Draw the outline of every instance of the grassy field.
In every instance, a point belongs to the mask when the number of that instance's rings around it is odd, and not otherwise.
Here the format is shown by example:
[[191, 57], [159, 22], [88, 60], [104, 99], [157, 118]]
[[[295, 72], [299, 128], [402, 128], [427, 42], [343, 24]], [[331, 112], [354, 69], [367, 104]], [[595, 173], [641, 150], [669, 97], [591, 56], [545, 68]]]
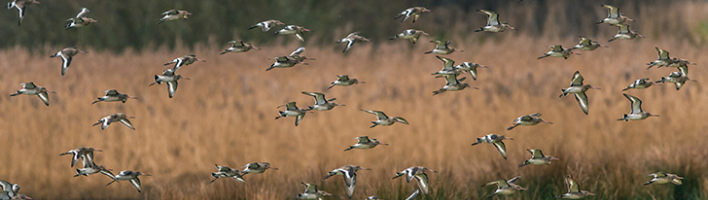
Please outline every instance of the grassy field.
[[[548, 39], [530, 38], [518, 32], [495, 34], [476, 33], [484, 37], [452, 44], [465, 51], [445, 56], [460, 62], [468, 61], [487, 65], [490, 69], [479, 69], [478, 81], [466, 80], [480, 90], [469, 89], [432, 96], [432, 92], [443, 86], [445, 81], [429, 75], [441, 68], [442, 62], [424, 52], [434, 47], [425, 40], [413, 46], [401, 40], [379, 45], [358, 44], [345, 55], [340, 52], [343, 46], [309, 47], [302, 55], [317, 58], [295, 68], [265, 71], [274, 57], [288, 54], [298, 46], [268, 47], [246, 53], [219, 55], [220, 45], [206, 45], [190, 50], [113, 54], [102, 51], [76, 55], [65, 77], [60, 75], [61, 59], [47, 57], [61, 48], [49, 48], [31, 55], [21, 48], [1, 51], [0, 93], [11, 94], [24, 82], [32, 81], [58, 93], [50, 95], [51, 105], [46, 107], [34, 96], [0, 96], [0, 170], [0, 179], [21, 185], [21, 192], [37, 199], [285, 199], [293, 197], [303, 189], [299, 182], [315, 183], [334, 195], [330, 199], [347, 199], [341, 177], [320, 180], [327, 172], [342, 165], [353, 164], [374, 169], [360, 171], [353, 200], [377, 194], [384, 199], [402, 199], [416, 188], [415, 183], [391, 179], [396, 172], [412, 166], [426, 166], [440, 172], [430, 174], [431, 192], [428, 199], [483, 199], [496, 188], [479, 186], [498, 179], [523, 176], [517, 183], [530, 189], [508, 197], [512, 199], [548, 199], [566, 192], [562, 177], [572, 175], [582, 188], [598, 195], [587, 199], [706, 199], [708, 188], [707, 138], [704, 134], [708, 127], [702, 120], [708, 110], [704, 88], [708, 75], [704, 67], [708, 60], [704, 55], [708, 48], [646, 34], [648, 38], [625, 41], [606, 42], [616, 31], [615, 27], [600, 26], [602, 34], [592, 38], [610, 46], [567, 59], [555, 58], [535, 59], [556, 43], [569, 47], [577, 43], [575, 38]], [[634, 122], [615, 121], [629, 111], [629, 102], [622, 95], [622, 89], [638, 78], [660, 79], [676, 69], [671, 68], [647, 69], [645, 64], [656, 59], [655, 47], [666, 49], [674, 56], [688, 59], [699, 64], [691, 67], [689, 76], [698, 82], [689, 82], [677, 92], [672, 84], [625, 92], [643, 99], [643, 110], [662, 116]], [[105, 151], [95, 154], [97, 163], [113, 170], [135, 170], [154, 175], [141, 178], [144, 192], [138, 193], [126, 182], [105, 186], [110, 180], [100, 175], [72, 178], [74, 170], [69, 167], [70, 158], [58, 154], [80, 146], [89, 146]], [[313, 99], [301, 91], [323, 92], [346, 106], [323, 112], [309, 113], [297, 128], [292, 117], [275, 120], [279, 105], [295, 100], [301, 108], [313, 104]], [[177, 72], [192, 80], [181, 80], [175, 98], [169, 99], [164, 85], [147, 87], [166, 67], [161, 65], [188, 52], [208, 61], [185, 66]], [[281, 170], [270, 170], [263, 174], [245, 176], [247, 184], [223, 179], [208, 185], [216, 164], [237, 168], [249, 162], [268, 162]], [[586, 83], [603, 89], [588, 91], [590, 112], [587, 116], [582, 113], [573, 97], [558, 98], [561, 88], [567, 87], [574, 71], [581, 71]], [[515, 139], [506, 142], [509, 156], [506, 161], [488, 144], [469, 146], [477, 138], [490, 133], [502, 134]], [[101, 118], [118, 111], [131, 115], [135, 131], [115, 123], [104, 131], [90, 125]], [[369, 128], [375, 117], [358, 109], [382, 110], [390, 116], [404, 116], [411, 124]], [[527, 148], [536, 148], [561, 159], [547, 166], [516, 167], [528, 157]], [[651, 179], [647, 175], [657, 171], [672, 172], [684, 177], [684, 185], [641, 185]], [[555, 123], [505, 130], [517, 116], [542, 112], [543, 118]], [[108, 88], [139, 97], [124, 103], [91, 103]], [[366, 150], [342, 151], [357, 142], [352, 138], [365, 135], [392, 145]], [[338, 74], [347, 74], [367, 83], [348, 87], [327, 88]], [[682, 15], [700, 12], [698, 7]], [[683, 23], [697, 24], [696, 20]]]

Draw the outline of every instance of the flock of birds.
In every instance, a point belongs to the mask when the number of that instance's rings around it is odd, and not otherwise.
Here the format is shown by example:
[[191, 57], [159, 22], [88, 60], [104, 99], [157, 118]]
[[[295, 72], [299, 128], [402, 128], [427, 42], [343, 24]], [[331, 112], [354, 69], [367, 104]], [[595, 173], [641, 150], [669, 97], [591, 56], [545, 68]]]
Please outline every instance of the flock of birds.
[[[433, 95], [470, 88], [478, 89], [463, 82], [467, 77], [458, 78], [463, 72], [477, 80], [477, 68], [487, 68], [487, 66], [476, 63], [465, 62], [454, 66], [455, 61], [439, 55], [447, 55], [460, 50], [450, 47], [451, 41], [432, 41], [436, 48], [424, 54], [439, 54], [435, 56], [444, 63], [440, 71], [432, 73], [436, 78], [445, 78], [446, 83], [441, 89], [433, 91]], [[76, 169], [75, 177], [101, 173], [113, 180], [106, 185], [119, 181], [129, 181], [137, 191], [141, 193], [141, 184], [139, 176], [152, 176], [138, 171], [124, 170], [114, 175], [111, 170], [95, 163], [93, 153], [102, 151], [89, 147], [79, 147], [59, 155], [72, 155], [71, 168], [81, 159], [84, 167]], [[680, 58], [670, 58], [668, 51], [656, 47], [659, 57], [656, 61], [648, 63], [649, 67], [675, 67], [679, 70], [654, 82], [647, 78], [639, 79], [622, 90], [635, 89], [643, 89], [659, 83], [673, 83], [678, 91], [688, 80], [688, 64], [696, 64]], [[275, 119], [286, 117], [295, 117], [295, 126], [299, 125], [307, 112], [315, 111], [327, 111], [339, 106], [346, 106], [334, 102], [336, 98], [327, 99], [323, 93], [313, 92], [301, 92], [315, 99], [315, 104], [306, 108], [298, 108], [295, 101], [284, 104], [285, 108]], [[192, 55], [186, 55], [175, 59], [165, 65], [175, 64], [173, 68], [165, 70], [161, 75], [155, 75], [152, 85], [166, 83], [170, 99], [174, 96], [180, 79], [189, 79], [174, 73], [182, 67], [199, 61], [207, 62]], [[217, 171], [210, 174], [214, 178], [210, 183], [220, 178], [231, 178], [245, 183], [244, 175], [264, 173], [268, 169], [278, 170], [266, 162], [252, 162], [243, 166], [242, 170], [216, 165]], [[619, 32], [608, 41], [633, 39], [638, 37], [643, 38], [638, 32], [629, 30], [628, 22], [635, 21], [619, 13], [619, 8], [608, 5], [601, 5], [609, 10], [608, 16], [596, 24], [607, 24], [619, 27]], [[395, 178], [406, 176], [406, 181], [416, 180], [418, 187], [407, 199], [413, 199], [419, 194], [428, 195], [429, 189], [428, 172], [437, 172], [421, 166], [415, 166], [396, 172]], [[569, 88], [561, 89], [562, 97], [573, 93], [583, 113], [588, 114], [589, 109], [586, 91], [590, 89], [601, 89], [583, 84], [584, 78], [577, 70], [573, 75]], [[574, 50], [591, 51], [605, 46], [581, 36], [580, 43], [569, 49], [565, 49], [560, 45], [551, 45], [551, 50], [538, 58], [553, 57], [561, 57], [568, 59]], [[343, 176], [348, 198], [352, 197], [356, 183], [356, 171], [369, 169], [354, 165], [346, 165], [328, 172], [322, 180], [339, 175]], [[305, 47], [300, 47], [289, 55], [276, 57], [274, 62], [266, 71], [276, 68], [288, 68], [312, 59], [301, 55], [305, 51]], [[499, 16], [496, 12], [480, 9], [476, 11], [488, 15], [487, 25], [474, 31], [499, 32], [516, 29], [506, 23], [500, 23]], [[527, 190], [514, 182], [521, 178], [518, 176], [508, 180], [502, 179], [490, 182], [484, 185], [496, 185], [498, 189], [488, 196], [513, 194], [520, 190]], [[49, 106], [49, 93], [56, 93], [30, 82], [22, 83], [22, 89], [9, 96], [26, 95], [37, 95], [44, 104]], [[650, 116], [656, 116], [642, 110], [640, 98], [627, 94], [623, 94], [631, 103], [631, 112], [617, 120], [643, 120]], [[505, 160], [507, 156], [506, 147], [502, 140], [513, 140], [503, 135], [490, 134], [478, 139], [472, 146], [483, 143], [492, 144]], [[401, 117], [389, 117], [383, 111], [361, 110], [367, 113], [374, 114], [377, 120], [372, 122], [371, 128], [378, 126], [390, 126], [397, 122], [408, 125], [408, 121]], [[568, 192], [556, 198], [578, 199], [595, 194], [581, 189], [569, 174], [565, 179]], [[134, 118], [120, 112], [102, 118], [94, 124], [105, 130], [112, 122], [118, 122], [131, 129], [136, 130], [128, 118]], [[0, 180], [1, 191], [0, 200], [11, 199], [32, 199], [28, 196], [18, 193], [19, 185]], [[521, 167], [528, 165], [548, 165], [557, 158], [543, 154], [541, 149], [526, 149], [533, 156], [519, 165]], [[50, 57], [62, 57], [61, 75], [65, 75], [74, 55], [84, 52], [74, 47], [66, 47]], [[671, 173], [657, 172], [649, 175], [654, 177], [644, 185], [670, 183], [681, 185], [681, 177]], [[76, 17], [68, 19], [67, 29], [87, 26], [98, 21], [87, 17], [89, 10], [83, 7]], [[542, 122], [553, 124], [541, 118], [541, 112], [518, 117], [507, 130], [511, 130], [520, 125], [531, 126]], [[317, 189], [316, 185], [302, 182], [306, 189], [294, 199], [321, 199], [332, 194]], [[125, 102], [129, 99], [138, 98], [113, 90], [106, 90], [105, 96], [97, 98], [92, 104], [103, 102]], [[343, 151], [362, 149], [370, 149], [380, 145], [389, 145], [367, 136], [356, 137], [358, 142]], [[414, 23], [423, 13], [431, 11], [423, 7], [412, 7], [401, 12], [394, 19], [402, 18], [401, 23], [411, 18]], [[252, 49], [261, 49], [247, 42], [241, 41], [230, 41], [230, 46], [219, 54], [246, 52]], [[304, 43], [303, 33], [311, 30], [295, 25], [288, 25], [274, 33], [278, 35], [293, 35]], [[425, 31], [413, 29], [409, 29], [389, 39], [406, 39], [415, 44], [421, 36], [430, 36]], [[9, 9], [16, 8], [19, 12], [19, 24], [21, 24], [27, 6], [40, 3], [34, 0], [15, 0], [7, 4]], [[172, 10], [162, 13], [163, 17], [159, 19], [158, 24], [171, 20], [186, 19], [193, 14], [183, 10]], [[343, 52], [349, 51], [356, 42], [370, 41], [355, 31], [336, 43], [346, 43]], [[338, 79], [331, 83], [330, 88], [337, 86], [351, 86], [362, 82], [347, 75], [337, 75]], [[260, 28], [264, 33], [277, 26], [286, 24], [276, 20], [267, 20], [256, 24], [248, 29]], [[380, 199], [376, 196], [369, 196], [369, 200]]]

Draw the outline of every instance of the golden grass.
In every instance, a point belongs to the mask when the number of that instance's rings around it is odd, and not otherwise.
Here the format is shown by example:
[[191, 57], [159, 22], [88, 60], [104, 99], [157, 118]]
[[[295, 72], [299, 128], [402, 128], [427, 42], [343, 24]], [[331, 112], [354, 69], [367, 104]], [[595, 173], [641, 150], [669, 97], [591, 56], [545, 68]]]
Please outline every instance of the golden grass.
[[[654, 37], [609, 43], [609, 47], [564, 59], [554, 58], [535, 60], [553, 44], [575, 45], [575, 38], [551, 39], [529, 38], [517, 32], [483, 35], [491, 40], [482, 44], [470, 42], [454, 44], [465, 51], [446, 56], [459, 62], [468, 61], [488, 65], [491, 69], [480, 69], [478, 81], [466, 80], [478, 88], [431, 96], [445, 82], [428, 75], [440, 69], [442, 63], [433, 56], [421, 54], [433, 47], [424, 40], [413, 46], [402, 40], [374, 47], [370, 44], [358, 44], [345, 55], [340, 53], [342, 46], [310, 47], [302, 54], [317, 60], [288, 69], [265, 70], [275, 56], [287, 55], [298, 46], [266, 47], [246, 53], [218, 55], [221, 49], [200, 47], [190, 52], [209, 61], [184, 67], [178, 72], [192, 80], [182, 80], [174, 98], [169, 99], [164, 85], [148, 87], [154, 76], [167, 68], [161, 65], [190, 51], [186, 50], [115, 54], [96, 52], [77, 55], [65, 77], [60, 76], [60, 58], [47, 58], [56, 48], [31, 56], [21, 47], [0, 52], [1, 91], [9, 94], [20, 88], [19, 83], [30, 81], [58, 92], [51, 95], [51, 105], [46, 107], [34, 96], [0, 97], [0, 137], [3, 142], [0, 157], [0, 179], [22, 185], [22, 192], [38, 199], [281, 199], [293, 197], [303, 189], [299, 182], [313, 182], [335, 195], [332, 199], [346, 199], [341, 178], [321, 179], [328, 171], [346, 164], [354, 164], [374, 169], [360, 172], [353, 200], [376, 194], [392, 199], [413, 192], [415, 185], [401, 180], [390, 180], [396, 172], [411, 166], [426, 166], [441, 173], [430, 174], [433, 195], [447, 199], [479, 199], [493, 191], [492, 187], [479, 188], [485, 182], [522, 175], [519, 184], [530, 189], [509, 199], [545, 199], [565, 192], [562, 177], [570, 173], [583, 188], [596, 193], [599, 199], [627, 199], [635, 197], [663, 199], [705, 198], [708, 185], [706, 138], [703, 133], [708, 127], [702, 120], [708, 108], [704, 103], [708, 97], [702, 90], [708, 74], [702, 66], [708, 61], [703, 55], [706, 48]], [[655, 81], [675, 69], [646, 69], [645, 63], [656, 59], [655, 46], [668, 50], [672, 55], [700, 63], [691, 67], [690, 77], [699, 82], [689, 82], [678, 92], [670, 84], [626, 92], [644, 100], [644, 110], [662, 116], [634, 122], [615, 121], [629, 111], [629, 104], [620, 91], [635, 79], [648, 77]], [[75, 170], [68, 168], [70, 158], [57, 155], [78, 146], [90, 146], [105, 151], [96, 155], [96, 162], [114, 170], [137, 170], [154, 176], [142, 177], [143, 193], [139, 194], [126, 182], [103, 187], [110, 180], [100, 175], [72, 178]], [[278, 105], [295, 100], [301, 108], [313, 103], [302, 91], [322, 92], [346, 106], [323, 112], [308, 113], [299, 128], [293, 125], [294, 118], [275, 119]], [[215, 163], [236, 168], [254, 161], [269, 162], [280, 169], [245, 177], [247, 184], [226, 179], [209, 184]], [[581, 71], [586, 83], [603, 89], [589, 91], [590, 115], [583, 115], [573, 97], [558, 98], [561, 88], [566, 88], [574, 71]], [[503, 160], [491, 145], [470, 146], [474, 139], [490, 133], [504, 134], [516, 140], [506, 141], [509, 159]], [[136, 132], [115, 123], [104, 131], [90, 125], [102, 117], [117, 112], [132, 114]], [[374, 116], [358, 109], [382, 110], [391, 116], [404, 116], [411, 124], [369, 128]], [[516, 167], [529, 157], [526, 148], [537, 148], [562, 160], [547, 166]], [[646, 175], [657, 171], [673, 172], [686, 178], [682, 186], [660, 185], [641, 186], [651, 178]], [[554, 125], [521, 126], [511, 131], [505, 131], [515, 117], [540, 111]], [[124, 103], [90, 103], [108, 88], [140, 97]], [[342, 151], [357, 141], [352, 138], [364, 135], [392, 144], [368, 150]], [[326, 89], [338, 74], [347, 74], [367, 84]], [[602, 44], [616, 32], [615, 28], [601, 26], [603, 34], [597, 37]]]

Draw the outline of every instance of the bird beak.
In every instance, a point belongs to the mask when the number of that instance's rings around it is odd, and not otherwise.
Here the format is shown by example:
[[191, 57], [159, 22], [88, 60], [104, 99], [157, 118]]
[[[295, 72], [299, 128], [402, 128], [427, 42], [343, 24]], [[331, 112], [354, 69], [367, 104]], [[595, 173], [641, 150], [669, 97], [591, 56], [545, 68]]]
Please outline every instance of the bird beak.
[[421, 34], [428, 36], [429, 36], [429, 34], [424, 32]]
[[309, 32], [311, 30], [307, 29], [302, 29], [305, 31]]
[[389, 144], [385, 143], [378, 142], [380, 143], [378, 144], [389, 146]]
[[559, 158], [553, 157], [552, 156], [551, 160], [559, 160]]
[[432, 11], [428, 9], [424, 9], [426, 10], [423, 10], [423, 12], [430, 12]]
[[[34, 4], [39, 4], [41, 3], [37, 1], [33, 1]], [[32, 198], [27, 198], [30, 199]]]
[[127, 116], [126, 114], [127, 119], [128, 118], [134, 119], [136, 117], [132, 116]]
[[373, 170], [370, 168], [366, 168], [360, 167], [361, 170]]
[[279, 170], [278, 168], [270, 167], [271, 166], [267, 167], [270, 169]]
[[589, 191], [587, 195], [595, 196], [595, 194], [593, 193], [589, 193]]
[[513, 138], [508, 137], [504, 136], [503, 135], [503, 139], [513, 140]]
[[140, 173], [140, 175], [147, 176], [152, 176], [149, 174]]
[[645, 38], [643, 35], [639, 34], [638, 33], [638, 37], [643, 38]]
[[427, 170], [435, 173], [437, 173], [437, 171], [430, 169]]
[[197, 58], [197, 61], [208, 62], [206, 60], [200, 59]]
[[186, 15], [192, 15], [192, 13], [187, 12]]
[[544, 120], [541, 121], [551, 124], [554, 124], [552, 122]]

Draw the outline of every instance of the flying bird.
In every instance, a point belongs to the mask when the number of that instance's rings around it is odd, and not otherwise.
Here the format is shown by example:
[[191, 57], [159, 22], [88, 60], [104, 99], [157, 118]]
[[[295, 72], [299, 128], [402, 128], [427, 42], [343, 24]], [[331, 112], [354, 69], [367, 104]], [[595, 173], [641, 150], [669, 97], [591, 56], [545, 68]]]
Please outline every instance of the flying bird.
[[622, 94], [630, 101], [631, 105], [631, 110], [630, 114], [624, 114], [622, 118], [617, 120], [619, 121], [640, 120], [646, 119], [650, 116], [654, 116], [659, 117], [659, 115], [653, 115], [647, 112], [644, 112], [641, 107], [642, 101], [638, 98], [634, 96], [626, 94]]
[[487, 10], [477, 9], [478, 12], [488, 15], [487, 25], [483, 27], [481, 27], [477, 30], [474, 31], [477, 32], [483, 31], [492, 32], [502, 32], [506, 30], [516, 30], [515, 28], [511, 26], [506, 23], [500, 23], [498, 19], [500, 17], [499, 16], [496, 12]]
[[366, 82], [361, 82], [356, 79], [350, 79], [348, 75], [337, 75], [338, 79], [331, 83], [331, 86], [327, 88], [330, 89], [335, 86], [339, 85], [340, 86], [349, 86], [355, 84], [361, 83], [365, 83]]
[[253, 28], [261, 27], [263, 32], [267, 32], [268, 31], [273, 27], [277, 26], [278, 25], [285, 25], [284, 23], [278, 20], [268, 20], [257, 23], [256, 25], [255, 25], [248, 28], [248, 30], [255, 29]]
[[244, 174], [242, 175], [249, 174], [258, 174], [263, 173], [268, 169], [280, 170], [277, 168], [271, 167], [269, 163], [267, 162], [263, 162], [259, 163], [255, 162], [250, 162], [252, 163], [249, 163], [242, 167], [244, 168], [241, 172]]
[[572, 180], [570, 175], [569, 175], [565, 177], [565, 184], [567, 185], [568, 189], [568, 193], [567, 193], [555, 198], [574, 199], [579, 199], [583, 198], [587, 196], [593, 196], [596, 194], [583, 190], [579, 190], [579, 186], [576, 182]]
[[240, 171], [226, 166], [220, 166], [216, 164], [215, 165], [218, 170], [219, 171], [211, 173], [211, 176], [215, 178], [210, 182], [210, 184], [220, 178], [233, 178], [233, 179], [241, 182], [246, 183], [242, 176]]
[[601, 4], [601, 6], [607, 8], [608, 10], [608, 16], [600, 21], [595, 23], [597, 24], [606, 23], [612, 25], [620, 25], [625, 23], [626, 22], [634, 21], [634, 20], [625, 16], [620, 13], [619, 12], [619, 8], [609, 5]]
[[656, 84], [652, 81], [648, 81], [651, 79], [647, 78], [641, 78], [643, 79], [638, 79], [621, 91], [625, 91], [629, 89], [644, 89]]
[[7, 9], [17, 8], [19, 15], [18, 25], [21, 25], [22, 22], [25, 14], [26, 6], [28, 6], [34, 4], [39, 4], [41, 3], [35, 0], [12, 0], [14, 1], [8, 3], [7, 5]]
[[427, 174], [424, 172], [428, 171], [437, 173], [438, 172], [433, 170], [425, 167], [417, 166], [413, 166], [415, 167], [411, 167], [399, 172], [396, 172], [396, 176], [392, 178], [395, 179], [405, 175], [406, 177], [406, 181], [409, 182], [414, 178], [415, 178], [418, 184], [420, 191], [422, 191], [425, 196], [429, 193], [429, 182]]
[[293, 34], [296, 38], [302, 42], [306, 42], [305, 41], [302, 35], [305, 32], [310, 32], [310, 30], [300, 26], [293, 25], [289, 25], [276, 32], [275, 35], [279, 35], [277, 34], [284, 35]]
[[[447, 55], [452, 53], [456, 51], [458, 49], [450, 47], [449, 48], [449, 44], [451, 44], [451, 41], [446, 41], [434, 40], [429, 42], [437, 44], [436, 45], [435, 49], [424, 53], [427, 54], [433, 53], [437, 54], [442, 55]], [[463, 50], [458, 50], [461, 51]]]
[[256, 47], [250, 43], [242, 41], [238, 40], [240, 41], [230, 41], [228, 44], [232, 45], [226, 49], [222, 52], [219, 54], [221, 55], [225, 54], [229, 52], [239, 53], [242, 52], [246, 52], [252, 49], [255, 49], [260, 50], [260, 48]]
[[662, 184], [671, 183], [677, 185], [681, 185], [683, 177], [679, 177], [678, 175], [674, 174], [667, 173], [661, 172], [657, 172], [655, 173], [649, 174], [649, 176], [653, 176], [653, 179], [644, 184], [645, 186], [654, 183], [658, 184]]
[[464, 62], [459, 65], [454, 66], [454, 68], [462, 72], [470, 74], [474, 81], [475, 80], [476, 82], [477, 74], [477, 68], [488, 68], [487, 66], [476, 63]]
[[602, 47], [607, 48], [607, 46], [602, 45], [597, 42], [587, 38], [580, 36], [578, 36], [579, 40], [580, 40], [579, 44], [578, 44], [571, 48], [572, 49], [578, 49], [584, 51], [592, 51], [598, 48], [598, 47]]
[[619, 29], [618, 33], [611, 38], [608, 42], [611, 42], [617, 39], [628, 40], [629, 40], [636, 38], [636, 37], [643, 38], [645, 37], [643, 36], [636, 31], [629, 30], [629, 25], [620, 24], [618, 25], [614, 25], [620, 28]]
[[71, 21], [70, 23], [66, 25], [65, 30], [76, 27], [82, 27], [87, 26], [94, 22], [98, 22], [98, 21], [91, 18], [86, 17], [86, 16], [89, 11], [87, 8], [82, 8], [75, 18], [71, 18], [67, 19], [67, 21]]
[[190, 13], [184, 10], [178, 10], [174, 9], [172, 10], [166, 11], [161, 14], [164, 15], [158, 22], [159, 25], [165, 21], [175, 20], [182, 19], [187, 20], [189, 15], [192, 15], [192, 13]]
[[554, 124], [552, 122], [543, 120], [541, 117], [541, 113], [533, 113], [535, 114], [526, 115], [519, 117], [513, 121], [513, 123], [514, 125], [506, 129], [509, 130], [510, 130], [514, 128], [519, 125], [527, 125], [525, 126], [535, 125], [541, 122], [545, 122], [550, 124]]
[[141, 183], [138, 177], [139, 176], [141, 175], [146, 176], [152, 176], [138, 171], [133, 171], [125, 170], [120, 172], [115, 176], [114, 180], [106, 185], [107, 186], [113, 183], [119, 181], [128, 180], [136, 190], [140, 193], [141, 193]]
[[323, 181], [329, 178], [330, 177], [337, 175], [342, 175], [344, 179], [345, 184], [348, 198], [351, 198], [353, 194], [356, 182], [356, 172], [359, 170], [369, 170], [371, 169], [361, 167], [356, 165], [345, 165], [345, 166], [335, 169], [327, 173], [329, 174], [323, 177]]
[[343, 49], [343, 53], [350, 49], [353, 45], [355, 43], [361, 41], [369, 41], [369, 39], [363, 37], [358, 35], [361, 32], [354, 32], [352, 33], [351, 33], [346, 37], [340, 40], [336, 41], [336, 43], [344, 43], [346, 42], [347, 44], [344, 50]]
[[559, 97], [565, 96], [569, 94], [573, 94], [578, 102], [579, 105], [582, 111], [587, 115], [589, 107], [587, 94], [586, 96], [585, 92], [589, 89], [601, 89], [588, 85], [583, 85], [584, 78], [580, 75], [579, 71], [576, 71], [573, 76], [573, 78], [569, 87], [565, 89], [561, 89], [562, 93]]
[[375, 147], [379, 145], [384, 145], [388, 146], [388, 144], [380, 142], [376, 139], [369, 139], [369, 137], [367, 136], [363, 136], [354, 138], [358, 140], [358, 143], [345, 149], [344, 151], [347, 151], [353, 149], [370, 149]]
[[411, 29], [407, 29], [401, 33], [390, 38], [389, 40], [402, 39], [406, 39], [410, 40], [411, 43], [414, 44], [416, 43], [421, 35], [429, 36], [429, 34], [421, 30]]
[[285, 117], [291, 116], [292, 117], [296, 117], [295, 124], [295, 126], [298, 126], [305, 115], [308, 111], [311, 111], [308, 109], [303, 109], [299, 108], [296, 106], [296, 102], [290, 102], [286, 104], [277, 107], [279, 108], [283, 106], [287, 106], [285, 111], [279, 111], [279, 115], [275, 118], [276, 120], [280, 118]]
[[162, 75], [156, 75], [154, 76], [154, 80], [155, 82], [150, 84], [149, 86], [156, 84], [161, 85], [163, 82], [168, 84], [167, 85], [167, 86], [169, 98], [172, 98], [176, 92], [178, 86], [178, 82], [177, 81], [181, 79], [190, 80], [190, 79], [174, 73], [174, 70], [170, 69], [166, 69], [163, 73]]
[[163, 64], [165, 65], [169, 65], [173, 63], [175, 63], [175, 66], [173, 67], [173, 71], [176, 71], [175, 72], [183, 66], [189, 65], [197, 61], [206, 62], [206, 60], [201, 60], [203, 59], [196, 58], [196, 56], [192, 54], [193, 55], [186, 55], [176, 58], [172, 61], [168, 63]]
[[124, 103], [130, 98], [135, 99], [139, 99], [136, 97], [130, 96], [127, 94], [121, 93], [116, 90], [112, 89], [113, 90], [106, 90], [105, 93], [106, 95], [102, 97], [96, 98], [98, 99], [91, 104], [94, 104], [100, 102], [105, 102], [120, 101], [123, 103]]
[[86, 166], [90, 166], [94, 164], [93, 159], [93, 153], [94, 151], [98, 152], [102, 152], [102, 150], [97, 150], [93, 148], [89, 147], [79, 147], [60, 154], [60, 156], [72, 154], [72, 158], [71, 167], [73, 167], [77, 163], [79, 159], [82, 159], [83, 165]]
[[378, 125], [385, 126], [389, 126], [395, 123], [396, 122], [402, 123], [407, 125], [409, 124], [404, 118], [400, 117], [388, 117], [385, 113], [381, 111], [367, 110], [361, 110], [361, 111], [372, 114], [376, 115], [377, 119], [377, 121], [372, 121], [371, 123], [373, 124], [370, 128], [376, 127]]
[[325, 111], [330, 110], [337, 106], [346, 106], [344, 105], [333, 102], [332, 101], [336, 100], [336, 98], [326, 99], [324, 94], [315, 92], [302, 92], [302, 94], [303, 94], [314, 97], [315, 99], [315, 105], [311, 106], [308, 107], [308, 110], [312, 110]]
[[543, 56], [536, 58], [539, 59], [540, 59], [551, 56], [554, 57], [563, 57], [564, 59], [568, 59], [568, 58], [571, 54], [575, 54], [580, 55], [580, 54], [572, 52], [572, 49], [563, 49], [562, 45], [552, 45], [551, 48], [551, 50], [545, 53], [544, 54]]
[[527, 149], [528, 152], [532, 154], [532, 158], [529, 159], [520, 164], [519, 163], [519, 167], [523, 167], [523, 166], [531, 164], [538, 165], [550, 165], [553, 160], [559, 160], [558, 158], [551, 156], [545, 156], [540, 149]]
[[403, 11], [397, 15], [394, 19], [397, 19], [401, 17], [405, 17], [401, 20], [401, 23], [408, 19], [408, 18], [413, 17], [412, 22], [415, 23], [416, 21], [422, 13], [426, 12], [430, 12], [430, 10], [425, 8], [426, 7], [412, 7]]
[[40, 100], [47, 106], [49, 106], [49, 99], [48, 92], [54, 93], [56, 93], [52, 91], [45, 88], [46, 87], [37, 86], [32, 82], [26, 82], [28, 83], [23, 83], [21, 84], [23, 88], [10, 95], [11, 96], [16, 96], [21, 94], [30, 95], [37, 95]]
[[471, 144], [471, 146], [473, 146], [482, 143], [489, 143], [494, 145], [494, 146], [498, 151], [504, 159], [507, 159], [507, 153], [505, 145], [502, 140], [506, 139], [511, 140], [514, 138], [510, 138], [503, 135], [490, 134], [483, 137], [479, 138], [478, 137], [476, 142]]
[[101, 129], [104, 130], [112, 123], [115, 122], [119, 122], [125, 126], [133, 130], [135, 130], [134, 126], [131, 123], [128, 119], [129, 118], [135, 118], [122, 113], [117, 113], [115, 114], [109, 115], [101, 119], [96, 123], [92, 125], [95, 126], [100, 124]]
[[524, 188], [514, 183], [520, 178], [520, 175], [509, 180], [502, 179], [495, 181], [487, 183], [481, 187], [484, 187], [490, 185], [497, 185], [497, 188], [493, 194], [486, 196], [488, 197], [492, 197], [498, 194], [504, 195], [508, 195], [516, 193], [516, 191], [521, 190], [527, 190], [527, 188]]
[[50, 56], [50, 58], [60, 56], [62, 59], [62, 68], [61, 72], [62, 76], [65, 75], [66, 72], [74, 56], [79, 53], [85, 53], [75, 47], [67, 47]]

